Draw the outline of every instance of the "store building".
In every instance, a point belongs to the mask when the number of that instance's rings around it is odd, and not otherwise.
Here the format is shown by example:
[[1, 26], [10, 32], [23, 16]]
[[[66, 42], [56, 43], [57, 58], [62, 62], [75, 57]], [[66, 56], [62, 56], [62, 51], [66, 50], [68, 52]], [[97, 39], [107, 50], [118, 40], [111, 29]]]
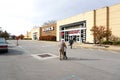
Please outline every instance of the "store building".
[[41, 28], [42, 32], [41, 30], [41, 36], [56, 36], [56, 23], [52, 23], [54, 24], [50, 24], [42, 26]]
[[36, 27], [34, 28], [30, 31], [30, 32], [32, 40], [39, 40], [39, 39], [41, 32], [40, 33], [41, 27]]
[[[51, 38], [54, 38], [54, 42], [55, 40], [56, 42], [56, 23], [52, 23], [52, 24], [45, 25], [40, 27], [35, 27], [33, 28], [28, 32], [27, 33], [25, 36], [25, 38], [31, 38], [33, 40], [48, 40]], [[52, 41], [53, 39], [51, 39]], [[49, 39], [48, 38], [49, 36]], [[44, 38], [45, 39], [43, 39], [43, 38]]]
[[41, 27], [41, 33], [40, 40], [52, 41], [56, 41], [56, 23], [50, 23], [52, 24], [45, 25]]
[[91, 12], [88, 12], [75, 16], [62, 20], [57, 22], [57, 41], [60, 41], [61, 38], [63, 38], [66, 40], [64, 41], [69, 41], [70, 38], [74, 39], [76, 42], [84, 42], [88, 41], [92, 42], [93, 40], [91, 33], [89, 30], [90, 30], [91, 26], [93, 26], [94, 22], [93, 23], [94, 19], [93, 18], [94, 14], [93, 16], [94, 12], [93, 11], [89, 11]]
[[30, 32], [26, 31], [28, 32], [24, 35], [24, 38], [29, 39], [27, 38], [31, 39], [31, 32]]
[[57, 41], [60, 41], [62, 38], [66, 40], [64, 41], [69, 41], [70, 38], [74, 39], [74, 41], [83, 43], [86, 42], [93, 43], [94, 41], [92, 33], [90, 30], [93, 26], [98, 25], [96, 26], [101, 26], [99, 25], [106, 27], [106, 28], [110, 28], [112, 30], [112, 34], [118, 37], [120, 37], [120, 14], [119, 16], [120, 12], [120, 4], [118, 4], [108, 7], [106, 7], [102, 8], [87, 12], [71, 17], [63, 20], [58, 21], [57, 24]]

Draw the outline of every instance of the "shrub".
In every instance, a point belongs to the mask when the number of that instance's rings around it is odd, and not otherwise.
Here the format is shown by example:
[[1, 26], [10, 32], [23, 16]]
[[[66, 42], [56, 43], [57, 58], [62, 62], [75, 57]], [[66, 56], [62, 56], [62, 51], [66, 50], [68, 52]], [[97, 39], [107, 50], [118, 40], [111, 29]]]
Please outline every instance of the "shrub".
[[56, 41], [56, 36], [53, 36], [50, 35], [46, 36], [42, 36], [38, 39], [42, 40], [51, 41]]
[[120, 45], [120, 41], [106, 41], [102, 42], [102, 44], [114, 45]]
[[110, 36], [109, 40], [112, 41], [120, 41], [120, 38], [113, 35], [111, 36]]
[[116, 41], [112, 43], [114, 44], [112, 45], [120, 45], [120, 41]]
[[111, 41], [103, 41], [102, 44], [107, 44], [112, 45], [114, 43]]

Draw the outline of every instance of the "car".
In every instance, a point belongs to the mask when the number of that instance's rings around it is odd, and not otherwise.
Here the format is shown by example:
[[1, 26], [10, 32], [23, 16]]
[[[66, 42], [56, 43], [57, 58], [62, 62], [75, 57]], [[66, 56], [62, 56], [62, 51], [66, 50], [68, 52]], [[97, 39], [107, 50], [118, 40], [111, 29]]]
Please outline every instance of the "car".
[[5, 39], [6, 38], [0, 38], [0, 53], [3, 52], [8, 52], [8, 45]]

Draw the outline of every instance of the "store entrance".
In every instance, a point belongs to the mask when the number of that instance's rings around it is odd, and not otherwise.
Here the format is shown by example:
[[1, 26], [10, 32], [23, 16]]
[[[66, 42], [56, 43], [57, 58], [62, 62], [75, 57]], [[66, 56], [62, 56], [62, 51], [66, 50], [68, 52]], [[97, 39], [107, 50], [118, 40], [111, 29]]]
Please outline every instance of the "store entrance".
[[64, 41], [69, 41], [71, 39], [75, 40], [73, 41], [75, 42], [79, 42], [84, 43], [86, 40], [86, 29], [82, 29], [80, 30], [70, 30], [62, 32], [61, 33], [61, 38], [64, 38], [66, 40]]
[[81, 40], [81, 36], [79, 35], [70, 35], [69, 37], [69, 41], [71, 39], [73, 39], [74, 42], [81, 42], [80, 38]]

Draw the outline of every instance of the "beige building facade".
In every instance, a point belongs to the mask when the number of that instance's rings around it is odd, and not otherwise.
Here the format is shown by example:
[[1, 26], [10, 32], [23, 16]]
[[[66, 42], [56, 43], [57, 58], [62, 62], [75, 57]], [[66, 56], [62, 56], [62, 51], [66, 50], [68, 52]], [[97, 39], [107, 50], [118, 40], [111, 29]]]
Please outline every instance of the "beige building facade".
[[55, 36], [56, 38], [56, 23], [52, 23], [54, 24], [50, 24], [39, 27], [35, 27], [30, 30], [32, 31], [27, 32], [27, 35], [26, 33], [25, 38], [31, 38], [33, 40], [39, 40], [43, 38], [41, 37], [45, 37], [50, 36], [48, 37], [53, 36], [51, 37]]
[[[81, 42], [88, 41], [93, 41], [93, 39], [90, 31], [89, 30], [94, 23], [93, 22], [93, 15], [94, 17], [93, 13], [95, 12], [91, 11], [89, 12], [88, 12], [75, 16], [62, 20], [57, 22], [57, 41], [60, 41], [61, 38], [63, 38], [66, 40], [64, 41], [69, 41], [70, 38], [76, 38], [77, 43], [78, 42], [80, 42], [83, 41]], [[86, 35], [87, 34], [89, 35]]]
[[31, 38], [31, 32], [30, 32], [26, 31], [28, 32], [24, 35], [24, 38]]
[[57, 22], [57, 32], [56, 30], [57, 36], [57, 41], [59, 41], [63, 38], [66, 40], [64, 41], [69, 41], [70, 38], [74, 39], [76, 42], [80, 42], [82, 43], [86, 42], [93, 43], [94, 41], [92, 33], [90, 30], [92, 27], [96, 25], [97, 26], [103, 26], [107, 28], [110, 28], [112, 30], [112, 34], [115, 36], [120, 37], [120, 14], [119, 16], [120, 12], [120, 4], [118, 4], [108, 7], [106, 7], [102, 8], [87, 12], [81, 14], [68, 18], [58, 21]]
[[118, 4], [116, 5], [110, 6], [109, 9], [109, 28], [112, 29], [112, 34], [118, 37], [120, 37], [120, 4]]
[[33, 40], [39, 40], [40, 35], [41, 27], [36, 27], [32, 29], [31, 30], [31, 31], [27, 33], [29, 35], [29, 39], [30, 38]]

